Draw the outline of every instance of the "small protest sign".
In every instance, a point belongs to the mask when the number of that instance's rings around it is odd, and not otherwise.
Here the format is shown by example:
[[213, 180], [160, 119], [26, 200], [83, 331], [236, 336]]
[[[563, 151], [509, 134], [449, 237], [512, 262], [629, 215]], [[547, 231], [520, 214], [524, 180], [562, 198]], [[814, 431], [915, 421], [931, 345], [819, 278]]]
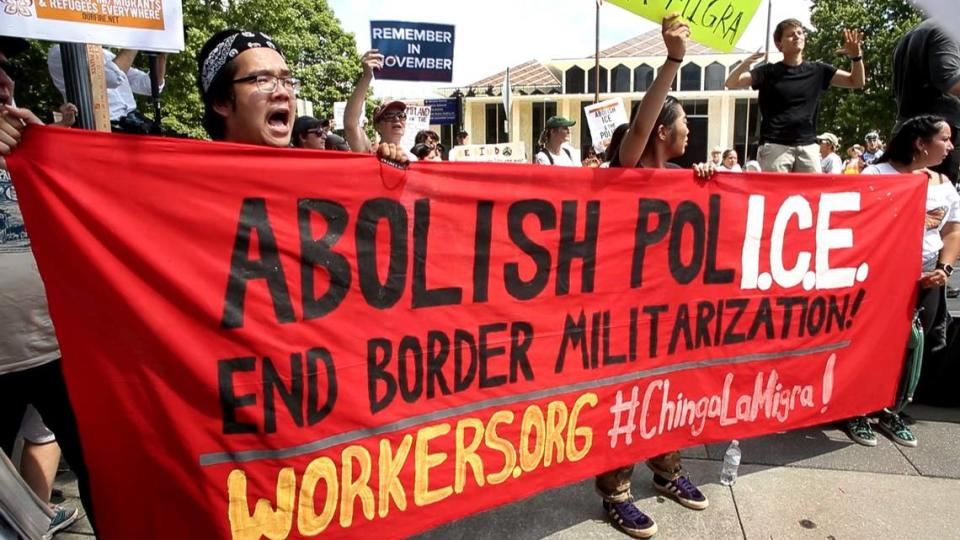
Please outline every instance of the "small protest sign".
[[587, 106], [584, 109], [593, 142], [594, 149], [598, 152], [604, 151], [609, 144], [613, 133], [617, 126], [629, 122], [625, 107], [621, 98], [616, 98]]
[[690, 25], [691, 39], [702, 44], [723, 52], [731, 52], [739, 40], [758, 9], [760, 0], [715, 0], [708, 2], [689, 0], [676, 1], [672, 0], [608, 0], [613, 4], [659, 24], [668, 13], [678, 12], [684, 21]]
[[406, 128], [404, 136], [401, 140], [401, 147], [405, 150], [409, 150], [415, 145], [415, 138], [418, 132], [429, 129], [431, 122], [431, 108], [428, 106], [414, 106], [408, 105], [406, 111], [407, 118], [406, 121]]
[[[344, 115], [346, 107], [346, 102], [335, 102], [333, 106], [333, 110], [335, 126], [335, 129], [344, 129], [345, 126], [344, 121]], [[360, 113], [360, 126], [364, 125], [366, 122], [366, 117], [365, 104]]]
[[525, 149], [524, 142], [513, 142], [511, 143], [467, 145], [456, 146], [450, 150], [448, 161], [473, 162], [497, 162], [524, 163], [528, 162]]
[[170, 52], [178, 52], [184, 50], [184, 36], [181, 0], [87, 0], [83, 1], [63, 0], [9, 0], [0, 20], [0, 35], [8, 35], [61, 42], [92, 43], [108, 45], [131, 49]]
[[395, 80], [452, 82], [454, 47], [454, 26], [438, 24], [394, 21], [371, 21], [371, 38], [372, 48], [379, 50], [384, 56], [384, 66], [376, 72], [376, 78], [383, 80]]
[[455, 124], [457, 117], [457, 99], [425, 99], [423, 104], [430, 107], [430, 121], [432, 125], [451, 125]]

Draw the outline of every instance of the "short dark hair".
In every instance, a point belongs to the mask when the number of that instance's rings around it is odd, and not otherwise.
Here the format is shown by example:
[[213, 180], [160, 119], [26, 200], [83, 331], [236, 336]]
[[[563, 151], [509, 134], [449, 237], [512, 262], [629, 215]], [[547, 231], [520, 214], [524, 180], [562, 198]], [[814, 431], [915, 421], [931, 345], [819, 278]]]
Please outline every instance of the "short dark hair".
[[895, 162], [905, 164], [913, 164], [915, 153], [914, 143], [919, 139], [929, 142], [941, 131], [946, 123], [944, 118], [932, 115], [922, 115], [908, 119], [895, 129], [889, 141], [885, 153], [874, 163]]
[[439, 134], [434, 131], [430, 130], [421, 130], [416, 134], [414, 142], [418, 144], [426, 142], [429, 139], [433, 139], [439, 142], [440, 138]]
[[223, 140], [226, 136], [225, 131], [226, 127], [224, 117], [214, 109], [214, 105], [234, 102], [233, 81], [237, 72], [235, 58], [228, 61], [212, 81], [208, 89], [204, 91], [202, 84], [202, 73], [204, 61], [209, 55], [212, 49], [230, 35], [241, 31], [234, 29], [226, 29], [210, 37], [201, 49], [198, 55], [198, 73], [197, 80], [201, 98], [204, 104], [204, 113], [202, 121], [202, 125], [213, 140]]
[[722, 154], [722, 159], [724, 159], [724, 160], [728, 157], [733, 154], [736, 154], [736, 149], [726, 149]]
[[435, 148], [422, 143], [418, 143], [411, 149], [411, 153], [419, 160], [424, 160]]
[[789, 18], [780, 22], [776, 27], [773, 34], [774, 43], [779, 43], [784, 33], [787, 29], [799, 27], [800, 29], [804, 28], [802, 22], [794, 18]]

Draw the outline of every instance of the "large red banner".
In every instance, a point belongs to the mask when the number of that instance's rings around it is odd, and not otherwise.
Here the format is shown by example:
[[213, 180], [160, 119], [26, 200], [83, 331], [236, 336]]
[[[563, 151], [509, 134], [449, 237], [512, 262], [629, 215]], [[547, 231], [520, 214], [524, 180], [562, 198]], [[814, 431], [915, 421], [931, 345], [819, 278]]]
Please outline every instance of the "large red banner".
[[258, 538], [402, 536], [672, 449], [798, 428], [881, 409], [894, 401], [919, 273], [925, 185], [923, 178], [727, 174], [699, 183], [690, 171], [575, 169], [521, 165], [418, 163], [404, 172], [367, 156], [112, 135], [33, 127], [9, 163], [47, 291], [90, 469], [103, 538]]

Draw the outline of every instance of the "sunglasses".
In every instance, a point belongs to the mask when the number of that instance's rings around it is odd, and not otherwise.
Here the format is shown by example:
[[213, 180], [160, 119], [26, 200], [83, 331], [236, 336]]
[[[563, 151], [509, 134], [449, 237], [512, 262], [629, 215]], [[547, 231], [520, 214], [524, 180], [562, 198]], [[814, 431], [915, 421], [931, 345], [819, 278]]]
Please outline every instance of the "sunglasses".
[[10, 79], [15, 81], [18, 79], [21, 72], [19, 68], [8, 61], [4, 60], [5, 61], [0, 61], [0, 71], [3, 71]]
[[386, 113], [380, 116], [380, 121], [387, 121], [404, 120], [408, 119], [406, 113], [402, 112], [393, 112], [391, 113]]

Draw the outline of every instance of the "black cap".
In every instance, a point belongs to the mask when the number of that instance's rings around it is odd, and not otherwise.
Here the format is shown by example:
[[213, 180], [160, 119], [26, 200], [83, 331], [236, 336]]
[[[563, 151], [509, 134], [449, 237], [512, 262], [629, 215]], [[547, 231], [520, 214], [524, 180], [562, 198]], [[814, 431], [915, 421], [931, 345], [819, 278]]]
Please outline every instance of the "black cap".
[[0, 36], [0, 50], [7, 58], [11, 58], [25, 51], [29, 48], [29, 44], [25, 39], [14, 37]]
[[313, 129], [320, 125], [320, 121], [314, 117], [308, 116], [301, 116], [296, 119], [293, 126], [291, 139], [295, 145], [299, 145], [300, 136], [308, 131]]

